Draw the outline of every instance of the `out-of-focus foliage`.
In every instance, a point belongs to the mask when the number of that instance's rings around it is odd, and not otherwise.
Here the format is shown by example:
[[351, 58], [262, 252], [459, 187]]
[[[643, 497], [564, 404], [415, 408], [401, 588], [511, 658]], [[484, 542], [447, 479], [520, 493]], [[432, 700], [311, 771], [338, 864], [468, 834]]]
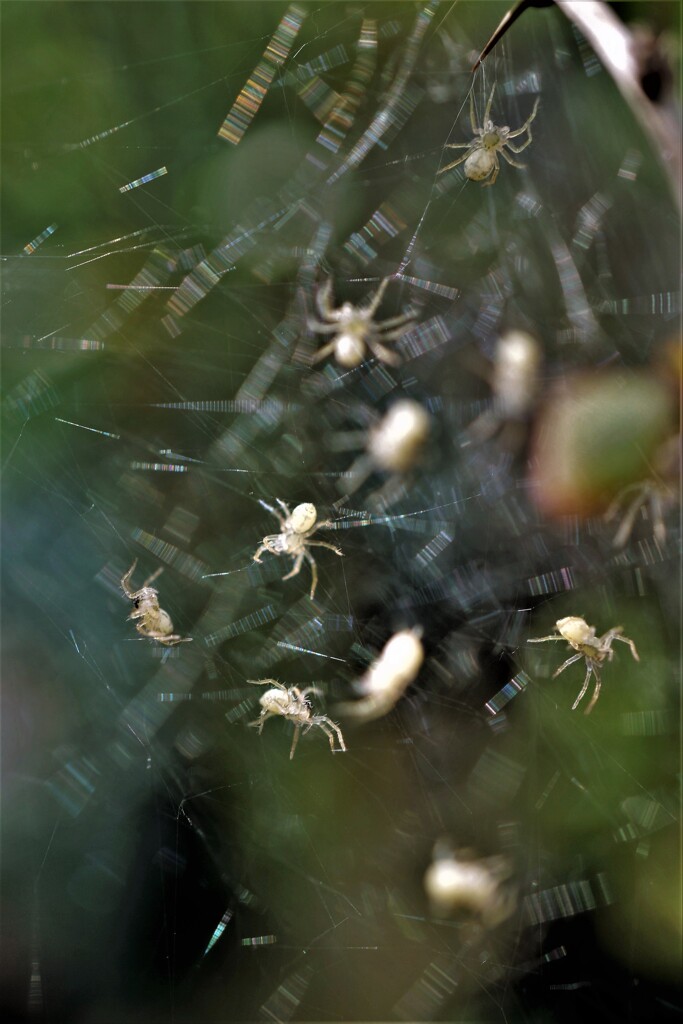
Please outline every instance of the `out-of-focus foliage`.
[[[678, 560], [681, 540], [674, 499], [667, 505], [663, 537], [643, 505], [622, 545], [602, 513], [614, 494], [652, 468], [676, 424], [672, 338], [679, 322], [679, 222], [660, 159], [583, 37], [555, 7], [529, 9], [473, 78], [471, 64], [507, 8], [505, 3], [39, 3], [2, 3], [3, 461], [3, 1007], [5, 1019], [86, 1022], [369, 1019], [542, 1021], [596, 1014], [642, 1020], [673, 1000], [680, 923], [673, 911], [679, 828]], [[426, 655], [411, 681], [393, 672], [392, 707], [373, 721], [341, 721], [348, 752], [335, 754], [318, 728], [303, 736], [290, 763], [291, 723], [277, 718], [257, 735], [258, 693], [250, 678], [318, 688], [311, 701], [320, 715], [357, 699], [391, 636], [413, 629]], [[378, 320], [413, 313], [416, 325], [395, 341], [399, 367], [368, 360], [351, 372], [313, 356], [331, 336], [311, 327], [319, 286], [332, 277], [336, 302], [362, 303], [388, 277]], [[521, 126], [541, 98], [522, 169], [503, 163], [494, 188], [467, 181], [444, 145], [471, 141], [470, 89], [480, 116], [495, 82], [493, 122]], [[343, 559], [316, 548], [320, 582], [313, 602], [307, 572], [286, 580], [287, 557], [252, 562], [277, 500], [314, 503]], [[503, 866], [504, 896], [480, 922], [460, 918], [461, 896], [435, 915], [423, 883], [435, 849], [467, 850], [470, 863]], [[581, 662], [550, 678], [569, 654], [563, 642], [527, 646], [570, 614], [635, 639], [640, 663], [622, 645], [602, 668], [602, 696], [589, 717], [570, 711], [585, 672]], [[352, 472], [378, 422], [406, 399], [429, 411], [429, 437], [418, 458], [391, 474], [378, 461], [360, 482]], [[139, 580], [164, 567], [154, 585], [184, 644], [167, 650], [136, 635], [120, 579], [137, 556]], [[520, 331], [539, 345], [524, 402], [505, 402], [497, 392], [499, 342]], [[245, 131], [236, 146], [217, 134], [241, 94]], [[643, 5], [660, 19], [677, 5]]]

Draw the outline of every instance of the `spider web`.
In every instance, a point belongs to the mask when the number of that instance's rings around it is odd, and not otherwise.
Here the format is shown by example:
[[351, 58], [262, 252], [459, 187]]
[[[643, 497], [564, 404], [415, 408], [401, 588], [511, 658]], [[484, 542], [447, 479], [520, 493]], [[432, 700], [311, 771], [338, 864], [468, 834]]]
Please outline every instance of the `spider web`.
[[[529, 10], [472, 76], [473, 62], [504, 9], [503, 5], [433, 3], [5, 4], [3, 237], [5, 942], [4, 1007], [11, 1020], [527, 1020], [599, 1010], [609, 1018], [674, 1012], [677, 921], [671, 911], [679, 813], [675, 676], [679, 531], [672, 515], [661, 543], [644, 516], [620, 552], [600, 516], [543, 520], [530, 492], [532, 449], [473, 439], [471, 424], [496, 410], [487, 377], [501, 332], [519, 326], [540, 340], [543, 401], [559, 402], [557, 387], [581, 374], [648, 372], [679, 326], [679, 218], [661, 162], [584, 38], [557, 9]], [[313, 711], [331, 716], [394, 632], [420, 626], [427, 658], [417, 680], [389, 715], [367, 725], [341, 721], [348, 751], [333, 754], [319, 729], [303, 735], [290, 763], [291, 723], [271, 719], [260, 736], [246, 725], [259, 711], [253, 678], [315, 687]], [[431, 909], [422, 882], [436, 842], [445, 838], [481, 857], [503, 855], [511, 862], [517, 899], [511, 919], [489, 932]], [[413, 310], [417, 321], [395, 345], [400, 367], [369, 359], [355, 370], [312, 360], [322, 341], [310, 328], [316, 286], [331, 276], [337, 301], [360, 303], [390, 276], [378, 319]], [[355, 457], [338, 438], [370, 427], [399, 397], [416, 400], [431, 413], [432, 433], [421, 463], [404, 479], [373, 472], [354, 492], [348, 485]], [[565, 615], [580, 615], [603, 631], [618, 623], [639, 643], [640, 665], [624, 649], [602, 670], [603, 692], [591, 719], [570, 712], [583, 666], [549, 682], [564, 646], [525, 647]], [[470, 97], [479, 122], [494, 85], [493, 122], [520, 128], [541, 99], [521, 171], [504, 163], [492, 188], [468, 181], [444, 144], [471, 140]], [[276, 523], [261, 504], [313, 502], [342, 558], [318, 548], [319, 589], [311, 602], [308, 568], [284, 583], [289, 559], [253, 553]], [[159, 600], [189, 644], [164, 649], [135, 634], [119, 580], [137, 556], [142, 579], [160, 565]]]

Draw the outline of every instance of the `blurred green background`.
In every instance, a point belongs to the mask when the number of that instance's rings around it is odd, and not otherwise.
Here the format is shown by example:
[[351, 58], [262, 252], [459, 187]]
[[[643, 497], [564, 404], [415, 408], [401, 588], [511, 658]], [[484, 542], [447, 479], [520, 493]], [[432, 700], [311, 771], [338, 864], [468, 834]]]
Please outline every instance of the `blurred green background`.
[[[2, 3], [3, 468], [3, 1019], [73, 1022], [404, 1019], [546, 1021], [599, 1012], [604, 1020], [661, 1019], [675, 1006], [680, 952], [678, 526], [671, 511], [661, 546], [643, 516], [622, 553], [597, 512], [544, 521], [529, 491], [535, 441], [516, 452], [468, 441], [466, 427], [491, 402], [487, 380], [471, 370], [473, 352], [490, 364], [497, 335], [512, 322], [533, 331], [545, 354], [537, 429], [565, 381], [657, 379], [646, 419], [665, 436], [677, 416], [661, 397], [661, 354], [679, 339], [679, 219], [660, 160], [580, 34], [553, 8], [528, 10], [473, 80], [479, 113], [496, 81], [495, 117], [519, 127], [542, 96], [524, 173], [504, 165], [492, 190], [439, 171], [446, 142], [467, 140], [470, 64], [507, 9], [503, 3], [435, 4], [421, 45], [409, 48], [422, 5], [407, 2], [303, 4], [306, 18], [289, 59], [237, 148], [215, 134], [288, 8], [283, 3], [20, 3]], [[410, 622], [424, 627], [427, 660], [418, 682], [389, 717], [345, 732], [349, 755], [331, 757], [325, 738], [312, 732], [289, 763], [289, 724], [269, 721], [261, 737], [245, 726], [259, 711], [249, 678], [276, 676], [291, 685], [317, 683], [328, 714], [394, 631]], [[383, 317], [414, 304], [424, 325], [395, 375], [376, 365], [343, 381], [329, 365], [312, 370], [297, 356], [316, 275], [334, 274], [337, 299], [357, 302], [408, 258], [404, 279], [391, 282]], [[330, 450], [330, 435], [355, 426], [399, 394], [423, 401], [436, 421], [429, 459], [377, 523], [367, 511], [375, 482], [340, 508], [336, 482], [351, 460]], [[503, 852], [513, 862], [518, 908], [501, 929], [472, 939], [466, 924], [431, 917], [422, 883], [436, 841], [444, 835], [484, 856]], [[318, 604], [307, 600], [308, 577], [282, 583], [279, 559], [253, 567], [253, 550], [275, 523], [257, 502], [307, 501], [362, 528], [337, 531], [345, 559], [321, 556]], [[623, 647], [603, 670], [603, 694], [590, 719], [569, 710], [584, 677], [581, 663], [551, 682], [565, 645], [525, 646], [565, 615], [581, 615], [601, 632], [619, 623], [638, 644], [640, 664]], [[378, 22], [377, 60], [338, 156], [316, 142], [321, 126], [298, 90], [317, 72], [323, 91], [346, 89], [363, 18]], [[161, 564], [160, 601], [192, 643], [168, 651], [136, 638], [118, 580], [137, 556], [139, 580]], [[245, 235], [252, 245], [170, 331], [164, 322], [177, 289], [227, 237]], [[626, 21], [652, 24], [674, 83], [680, 79], [680, 6], [674, 2], [612, 5]], [[331, 186], [330, 177], [393, 94], [407, 105], [385, 140]], [[618, 443], [626, 483], [647, 432], [631, 419], [632, 435]], [[486, 707], [522, 671], [521, 692], [493, 718]], [[613, 423], [607, 414], [577, 437], [608, 436]], [[121, 187], [163, 166], [168, 173], [125, 193]], [[52, 224], [58, 227], [30, 256], [22, 250]], [[252, 410], [231, 406], [263, 387]], [[146, 292], [124, 290], [141, 273]], [[675, 83], [657, 102], [677, 103]], [[412, 51], [410, 76], [396, 84]]]

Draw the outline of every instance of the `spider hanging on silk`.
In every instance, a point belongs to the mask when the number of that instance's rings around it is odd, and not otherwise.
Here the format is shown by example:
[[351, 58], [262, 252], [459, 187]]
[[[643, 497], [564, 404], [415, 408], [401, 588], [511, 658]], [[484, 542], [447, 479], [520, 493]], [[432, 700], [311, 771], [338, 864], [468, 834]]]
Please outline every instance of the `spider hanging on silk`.
[[[488, 186], [495, 184], [500, 168], [499, 154], [512, 166], [523, 170], [527, 166], [514, 161], [506, 150], [518, 155], [533, 141], [530, 126], [536, 115], [540, 100], [536, 99], [531, 115], [521, 127], [511, 131], [508, 126], [497, 126], [489, 119], [495, 88], [495, 84], [491, 91], [484, 115], [483, 127], [476, 126], [473, 92], [470, 99], [470, 121], [474, 137], [471, 142], [455, 144], [447, 143], [445, 148], [466, 149], [465, 154], [438, 171], [440, 175], [464, 162], [464, 171], [467, 178], [476, 181], [481, 181]], [[510, 140], [520, 137], [526, 132], [528, 138], [520, 145], [515, 147]]]

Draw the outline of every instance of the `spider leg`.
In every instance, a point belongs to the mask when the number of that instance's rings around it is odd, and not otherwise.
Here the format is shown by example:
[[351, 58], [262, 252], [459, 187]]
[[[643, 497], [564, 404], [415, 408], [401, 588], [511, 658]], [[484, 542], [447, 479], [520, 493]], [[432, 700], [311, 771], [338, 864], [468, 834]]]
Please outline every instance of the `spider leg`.
[[463, 156], [452, 162], [440, 169], [439, 168], [438, 174], [442, 174], [464, 162], [468, 157], [472, 151], [471, 147], [468, 143], [468, 149], [471, 151], [466, 153]]
[[327, 520], [325, 521], [316, 523], [307, 533], [307, 536], [311, 536], [320, 529], [329, 528], [333, 527], [334, 525], [331, 521]]
[[640, 659], [636, 649], [635, 644], [631, 639], [622, 636], [616, 635], [612, 638], [614, 639], [623, 642], [629, 645], [630, 647], [633, 658], [637, 661], [641, 660]]
[[[291, 516], [291, 512], [288, 506], [285, 502], [278, 498], [275, 499], [284, 513], [285, 516], [288, 520]], [[277, 519], [282, 519], [279, 515]]]
[[503, 157], [510, 165], [515, 167], [519, 169], [526, 169], [527, 164], [526, 166], [518, 162], [514, 161], [504, 149], [501, 149], [500, 152]]
[[304, 554], [303, 552], [296, 556], [295, 557], [293, 569], [289, 573], [282, 577], [283, 580], [287, 580], [293, 577], [299, 573], [301, 569], [303, 562]]
[[[613, 546], [619, 548], [623, 547], [629, 538], [633, 529], [638, 512], [642, 509], [647, 500], [647, 496], [643, 493], [642, 488], [638, 484], [639, 490], [635, 497], [629, 505], [625, 513], [621, 524], [613, 541]], [[614, 512], [617, 506], [613, 502], [604, 518], [613, 518]], [[619, 497], [619, 501], [623, 497], [623, 493]]]
[[142, 586], [143, 589], [147, 587], [164, 571], [164, 567], [161, 566], [147, 578], [144, 582]]
[[339, 332], [340, 328], [338, 323], [322, 323], [318, 321], [309, 319], [307, 323], [308, 328], [318, 333], [326, 333]]
[[445, 148], [461, 149], [464, 148], [468, 149], [472, 147], [472, 141], [467, 143], [458, 143], [460, 144], [446, 143]]
[[630, 505], [616, 534], [613, 541], [613, 546], [617, 548], [623, 547], [628, 540], [633, 530], [637, 516], [643, 506], [642, 496], [638, 495]]
[[339, 740], [342, 752], [346, 750], [342, 734], [338, 726], [327, 718], [316, 717], [313, 723], [319, 727], [325, 734], [328, 738], [332, 752], [335, 752], [334, 741], [334, 734], [331, 729], [334, 729]]
[[309, 693], [314, 693], [319, 696], [322, 692], [318, 687], [314, 686], [310, 686], [299, 692], [300, 699], [305, 700]]
[[594, 668], [595, 684], [595, 688], [594, 693], [585, 710], [584, 713], [586, 715], [590, 714], [599, 697], [601, 686], [601, 680], [599, 675]]
[[[137, 557], [121, 580], [121, 588], [128, 599], [132, 601], [143, 595], [145, 590], [155, 590], [150, 586], [164, 570], [164, 565], [160, 566], [151, 576], [147, 578], [138, 590], [131, 590], [128, 585], [137, 564]], [[155, 595], [158, 592], [154, 591]]]
[[307, 541], [308, 546], [321, 546], [325, 548], [329, 549], [335, 552], [338, 556], [343, 556], [343, 552], [339, 548], [332, 544], [327, 542], [317, 541]]
[[372, 317], [378, 308], [382, 300], [383, 295], [389, 282], [392, 279], [389, 277], [385, 277], [367, 303], [360, 307], [359, 312], [365, 314], [368, 318]]
[[403, 325], [387, 332], [385, 335], [383, 332], [380, 336], [382, 342], [389, 342], [398, 340], [409, 330], [409, 326], [414, 324], [414, 317], [409, 320], [405, 319]]
[[415, 314], [411, 312], [412, 313], [404, 313], [380, 322], [381, 323], [376, 324], [377, 329], [383, 332], [388, 329], [398, 327], [407, 323], [415, 319]]
[[557, 635], [551, 635], [541, 638], [535, 638], [527, 640], [528, 643], [538, 643], [542, 642], [551, 641], [563, 640], [564, 637]]
[[121, 586], [124, 592], [129, 599], [135, 599], [137, 592], [132, 591], [129, 586], [129, 582], [137, 565], [137, 559], [135, 559], [129, 570], [125, 573], [121, 580]]
[[484, 126], [490, 119], [490, 113], [492, 106], [493, 99], [495, 90], [495, 82], [492, 88], [488, 102], [485, 110], [483, 122]]
[[160, 635], [164, 636], [167, 634], [160, 634], [159, 631], [152, 628], [147, 627], [143, 621], [136, 624], [136, 629], [143, 637], [151, 639], [158, 639]]
[[324, 716], [326, 722], [331, 729], [333, 729], [336, 734], [339, 741], [340, 745], [342, 751], [346, 752], [346, 748], [342, 733], [340, 727], [329, 719], [328, 716]]
[[270, 679], [252, 680], [246, 680], [247, 683], [253, 685], [266, 685], [280, 689], [287, 693], [287, 687], [281, 683], [274, 679]]
[[387, 348], [377, 340], [368, 337], [367, 344], [373, 354], [379, 361], [395, 367], [401, 365], [402, 360], [398, 355]]
[[261, 564], [261, 559], [259, 556], [263, 553], [268, 550], [267, 545], [261, 544], [255, 553], [252, 560], [260, 564]]
[[[583, 685], [579, 694], [572, 706], [572, 710], [575, 710], [587, 691], [591, 674], [594, 672], [594, 668], [591, 662], [587, 660], [587, 670]], [[576, 660], [575, 658], [570, 660]]]
[[629, 485], [620, 490], [609, 506], [604, 514], [604, 519], [608, 522], [615, 518], [618, 511], [622, 504], [623, 500], [627, 494], [637, 491], [639, 497], [644, 485], [640, 481]]
[[500, 167], [497, 151], [493, 152], [494, 161], [494, 165], [492, 174], [489, 180], [484, 182], [484, 187], [492, 186], [495, 182], [499, 173]]
[[[501, 420], [493, 411], [489, 410], [480, 414], [467, 428], [465, 432], [469, 439], [482, 443], [491, 439], [501, 427]], [[544, 639], [554, 639], [549, 637]], [[537, 642], [531, 640], [527, 642]], [[468, 439], [467, 444], [471, 443]]]
[[366, 455], [360, 455], [353, 463], [348, 471], [342, 474], [341, 478], [337, 482], [337, 486], [340, 493], [350, 495], [354, 494], [365, 482], [373, 471], [374, 465], [374, 460]]
[[294, 754], [298, 741], [301, 727], [297, 722], [294, 727], [294, 734], [292, 744], [290, 751], [289, 760], [293, 759]]
[[300, 556], [303, 560], [304, 556], [309, 562], [311, 566], [311, 588], [309, 596], [311, 600], [313, 600], [318, 581], [318, 575], [316, 562], [312, 555], [307, 550]]
[[330, 744], [330, 748], [334, 753], [334, 736], [330, 729], [323, 723], [319, 721], [314, 722], [325, 734], [328, 738]]
[[320, 361], [325, 358], [333, 352], [335, 348], [336, 343], [335, 339], [327, 344], [314, 355], [312, 361], [314, 364]]
[[663, 544], [666, 539], [666, 527], [664, 521], [663, 503], [661, 494], [657, 490], [653, 490], [650, 496], [650, 506], [652, 515], [653, 529], [653, 534], [656, 540], [659, 544]]
[[[529, 127], [537, 113], [540, 102], [540, 97], [537, 97], [531, 114], [525, 123], [519, 128], [509, 133], [507, 138], [514, 138], [519, 136], [526, 131], [529, 131]], [[532, 140], [529, 137], [529, 142]], [[530, 131], [528, 135], [531, 135]]]
[[330, 436], [328, 444], [331, 450], [337, 452], [344, 452], [356, 450], [364, 446], [367, 439], [366, 431], [362, 430], [348, 430], [350, 431], [341, 432]]
[[598, 650], [610, 655], [610, 661], [613, 654], [611, 650], [611, 645], [614, 639], [617, 639], [619, 634], [623, 631], [623, 627], [617, 626], [612, 628], [596, 639], [595, 643]]
[[153, 633], [156, 631], [152, 630], [148, 630], [145, 626], [144, 620], [136, 624], [136, 631], [145, 638], [154, 639]]
[[532, 140], [532, 138], [530, 138], [521, 145], [516, 147], [506, 140], [505, 146], [513, 153], [518, 154], [525, 150], [528, 147]]
[[476, 123], [474, 103], [474, 89], [472, 88], [470, 95], [470, 120], [472, 131], [476, 135], [477, 131], [477, 127]]
[[562, 672], [570, 665], [585, 656], [581, 653], [578, 653], [565, 661], [553, 674], [552, 678], [555, 678]]
[[280, 717], [275, 713], [268, 711], [263, 711], [259, 717], [259, 718], [247, 724], [250, 727], [258, 727], [259, 736], [262, 732], [264, 722], [273, 717]]
[[270, 505], [262, 499], [258, 499], [260, 505], [272, 514], [276, 518], [277, 518], [281, 526], [284, 526], [284, 519], [278, 511], [274, 507]]
[[163, 644], [170, 646], [174, 646], [183, 642], [192, 642], [192, 637], [182, 637], [178, 634], [166, 635], [160, 635], [155, 631], [151, 632], [147, 632], [145, 635], [153, 639], [156, 639]]
[[327, 319], [333, 311], [332, 298], [332, 278], [330, 277], [325, 281], [323, 285], [318, 288], [315, 297], [315, 304], [318, 311], [323, 319]]

